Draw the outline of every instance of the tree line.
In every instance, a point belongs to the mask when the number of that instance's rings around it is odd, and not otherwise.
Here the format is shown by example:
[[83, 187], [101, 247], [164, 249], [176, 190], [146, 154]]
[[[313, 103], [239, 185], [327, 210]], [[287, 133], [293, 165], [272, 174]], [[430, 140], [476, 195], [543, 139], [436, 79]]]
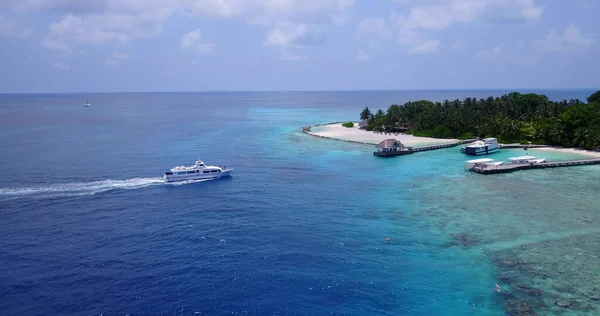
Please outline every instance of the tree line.
[[360, 114], [361, 120], [367, 120], [366, 130], [392, 132], [401, 127], [408, 129], [407, 133], [417, 136], [467, 139], [473, 137], [496, 137], [501, 143], [512, 143], [516, 142], [553, 145], [591, 149], [600, 147], [600, 90], [587, 97], [587, 104], [577, 99], [558, 101], [550, 101], [547, 96], [533, 93], [524, 94], [513, 92], [496, 98], [491, 97], [479, 99], [467, 97], [463, 100], [436, 102], [424, 100], [408, 102], [402, 105], [392, 104], [385, 112], [380, 109], [374, 113], [366, 106]]

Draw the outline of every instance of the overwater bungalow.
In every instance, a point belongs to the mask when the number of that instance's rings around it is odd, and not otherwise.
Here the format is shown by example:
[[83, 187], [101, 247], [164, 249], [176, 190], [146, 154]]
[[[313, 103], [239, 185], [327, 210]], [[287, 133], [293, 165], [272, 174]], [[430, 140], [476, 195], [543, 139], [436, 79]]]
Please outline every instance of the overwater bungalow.
[[403, 144], [399, 140], [393, 139], [387, 139], [382, 141], [376, 145], [377, 150], [373, 154], [380, 157], [388, 157], [409, 154], [413, 154], [413, 147], [408, 147]]

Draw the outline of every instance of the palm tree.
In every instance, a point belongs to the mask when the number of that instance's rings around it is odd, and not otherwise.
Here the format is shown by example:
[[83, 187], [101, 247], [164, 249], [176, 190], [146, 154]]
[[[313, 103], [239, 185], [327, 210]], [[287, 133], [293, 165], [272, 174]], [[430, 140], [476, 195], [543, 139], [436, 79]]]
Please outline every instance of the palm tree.
[[370, 120], [373, 116], [373, 115], [368, 107], [365, 107], [362, 111], [360, 115], [360, 119], [363, 120]]
[[580, 128], [575, 129], [573, 137], [573, 143], [574, 145], [585, 149], [589, 141], [588, 137], [589, 133], [588, 129], [583, 127], [578, 127]]
[[592, 148], [600, 148], [600, 133], [594, 135], [591, 139]]

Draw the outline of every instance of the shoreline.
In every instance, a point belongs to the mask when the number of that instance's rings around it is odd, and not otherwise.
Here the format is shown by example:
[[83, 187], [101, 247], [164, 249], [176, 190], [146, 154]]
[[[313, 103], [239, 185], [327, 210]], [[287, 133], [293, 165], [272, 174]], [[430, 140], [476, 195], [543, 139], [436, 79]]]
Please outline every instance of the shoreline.
[[586, 156], [594, 158], [600, 158], [600, 152], [593, 151], [580, 149], [570, 148], [559, 147], [551, 146], [546, 146], [548, 147], [543, 147], [533, 148], [537, 150], [548, 151], [561, 152], [566, 153], [577, 154]]
[[[411, 147], [421, 146], [440, 145], [461, 141], [457, 139], [449, 139], [422, 137], [399, 133], [379, 133], [363, 130], [358, 128], [358, 124], [356, 121], [354, 127], [348, 128], [340, 125], [345, 122], [339, 122], [334, 122], [318, 124], [310, 126], [306, 126], [302, 128], [302, 132], [311, 136], [328, 139], [373, 146], [386, 139], [396, 139], [405, 145]], [[315, 128], [320, 130], [315, 131]]]
[[[358, 128], [358, 123], [354, 122], [355, 126], [351, 128], [341, 126], [341, 124], [348, 121], [333, 122], [323, 123], [302, 127], [302, 132], [310, 136], [327, 139], [364, 145], [374, 146], [385, 139], [393, 138], [398, 140], [410, 147], [414, 146], [441, 145], [461, 141], [457, 139], [449, 139], [422, 137], [399, 133], [381, 134], [364, 130]], [[530, 146], [518, 144], [499, 144], [503, 146], [518, 145], [528, 148], [545, 151], [577, 154], [593, 158], [600, 158], [600, 152], [593, 151], [574, 148], [568, 148], [551, 145], [530, 145]], [[323, 129], [315, 132], [314, 128]]]

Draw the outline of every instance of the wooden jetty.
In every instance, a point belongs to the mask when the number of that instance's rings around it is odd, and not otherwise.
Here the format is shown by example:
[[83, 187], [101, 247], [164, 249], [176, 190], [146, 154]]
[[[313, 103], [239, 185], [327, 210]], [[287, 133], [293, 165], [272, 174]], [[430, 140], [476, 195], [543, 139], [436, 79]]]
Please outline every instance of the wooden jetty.
[[499, 145], [501, 149], [506, 149], [521, 148], [525, 149], [530, 148], [543, 148], [552, 147], [548, 145], [533, 145], [515, 144], [501, 144]]
[[564, 167], [572, 166], [591, 165], [600, 164], [600, 158], [594, 158], [592, 159], [569, 160], [563, 161], [547, 162], [541, 163], [519, 164], [504, 164], [496, 166], [488, 165], [480, 165], [472, 168], [471, 171], [481, 174], [493, 174], [513, 172], [513, 171], [522, 170], [549, 168]]
[[377, 151], [373, 152], [373, 155], [380, 157], [391, 157], [409, 154], [414, 154], [412, 153], [418, 152], [434, 150], [453, 147], [457, 146], [457, 145], [469, 143], [475, 141], [472, 139], [468, 140], [464, 140], [445, 144], [425, 146], [419, 147], [408, 147], [404, 145], [399, 141], [395, 139], [387, 139], [376, 145]]
[[473, 142], [476, 139], [470, 139], [468, 140], [463, 140], [455, 142], [445, 144], [426, 146], [418, 147], [414, 147], [413, 150], [415, 152], [427, 151], [440, 149], [454, 147], [459, 145]]

